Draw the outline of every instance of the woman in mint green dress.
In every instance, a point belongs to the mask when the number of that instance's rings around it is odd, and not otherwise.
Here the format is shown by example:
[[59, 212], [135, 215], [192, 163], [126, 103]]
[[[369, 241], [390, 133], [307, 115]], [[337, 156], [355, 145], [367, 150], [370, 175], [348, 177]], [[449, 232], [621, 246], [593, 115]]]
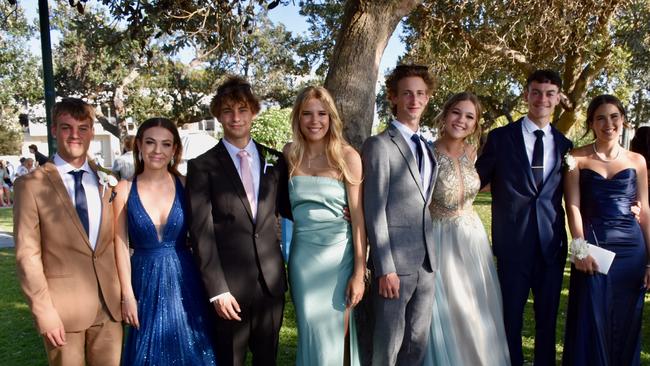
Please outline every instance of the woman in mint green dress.
[[[332, 98], [325, 88], [319, 87], [307, 87], [297, 97], [292, 113], [293, 142], [286, 145], [284, 151], [290, 170], [289, 191], [294, 221], [294, 229], [289, 259], [289, 279], [298, 327], [298, 341], [296, 365], [324, 366], [359, 365], [359, 355], [352, 309], [363, 297], [366, 250], [366, 238], [361, 197], [362, 166], [360, 156], [342, 137], [342, 124]], [[350, 223], [344, 218], [343, 211], [345, 206], [349, 207]]]

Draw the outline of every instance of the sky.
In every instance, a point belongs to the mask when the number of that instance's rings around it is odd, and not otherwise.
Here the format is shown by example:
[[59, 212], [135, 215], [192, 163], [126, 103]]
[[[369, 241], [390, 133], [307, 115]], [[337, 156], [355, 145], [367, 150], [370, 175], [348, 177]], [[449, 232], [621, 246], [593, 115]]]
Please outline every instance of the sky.
[[[289, 5], [285, 6], [279, 6], [269, 12], [269, 16], [274, 23], [282, 23], [290, 31], [297, 34], [306, 34], [308, 31], [308, 25], [305, 17], [301, 16], [298, 11], [298, 7], [294, 5]], [[402, 31], [401, 23], [393, 34], [388, 43], [380, 64], [380, 80], [383, 79], [383, 72], [394, 67], [397, 61], [398, 57], [404, 54], [405, 48], [399, 37]], [[25, 8], [27, 18], [38, 20], [37, 0], [19, 0], [19, 4]], [[36, 56], [41, 56], [41, 50], [40, 37], [31, 39], [28, 46]], [[179, 55], [182, 61], [189, 62], [192, 56], [189, 52]], [[58, 42], [59, 35], [54, 32], [51, 35], [53, 46]]]

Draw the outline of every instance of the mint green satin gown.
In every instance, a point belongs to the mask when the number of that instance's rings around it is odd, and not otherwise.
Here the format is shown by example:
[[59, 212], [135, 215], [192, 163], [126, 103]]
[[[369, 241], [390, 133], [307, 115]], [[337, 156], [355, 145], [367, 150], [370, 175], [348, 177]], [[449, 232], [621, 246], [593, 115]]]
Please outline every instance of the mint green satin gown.
[[[298, 329], [298, 339], [296, 365], [323, 366], [339, 366], [344, 364], [345, 337], [344, 318], [346, 307], [346, 288], [354, 266], [351, 224], [343, 218], [343, 209], [347, 204], [347, 197], [344, 183], [333, 178], [306, 176], [293, 176], [289, 182], [289, 193], [294, 221], [294, 227], [288, 265], [292, 299], [294, 304]], [[357, 336], [352, 312], [350, 312], [350, 365], [359, 365], [359, 354], [357, 346]]]

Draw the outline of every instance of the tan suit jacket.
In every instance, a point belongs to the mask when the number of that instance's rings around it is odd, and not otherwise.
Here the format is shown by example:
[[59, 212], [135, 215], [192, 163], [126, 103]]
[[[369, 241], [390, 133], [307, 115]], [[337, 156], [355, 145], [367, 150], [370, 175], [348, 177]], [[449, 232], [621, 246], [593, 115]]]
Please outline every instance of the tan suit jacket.
[[[117, 272], [113, 239], [114, 235], [112, 205], [108, 202], [111, 195], [110, 188], [102, 197], [101, 222], [95, 252], [91, 247], [86, 233], [55, 165], [47, 163], [30, 174], [19, 178], [15, 181], [14, 232], [16, 247], [17, 270], [22, 289], [25, 294], [40, 334], [59, 325], [59, 317], [68, 333], [90, 328], [96, 318], [100, 303], [100, 292], [103, 297], [110, 314], [115, 321], [121, 321], [121, 293]], [[90, 163], [91, 169], [96, 170], [95, 164]], [[89, 211], [89, 215], [97, 214]]]

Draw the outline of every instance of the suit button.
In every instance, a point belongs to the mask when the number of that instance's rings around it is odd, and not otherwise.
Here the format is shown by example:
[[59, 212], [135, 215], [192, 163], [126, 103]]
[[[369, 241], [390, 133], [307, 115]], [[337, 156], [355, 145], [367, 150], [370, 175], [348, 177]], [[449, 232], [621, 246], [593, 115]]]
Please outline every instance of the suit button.
[[255, 239], [258, 239], [259, 237], [259, 233], [255, 233], [254, 236]]
[[97, 256], [93, 255], [92, 259], [93, 257], [93, 261], [96, 261], [97, 260]]

